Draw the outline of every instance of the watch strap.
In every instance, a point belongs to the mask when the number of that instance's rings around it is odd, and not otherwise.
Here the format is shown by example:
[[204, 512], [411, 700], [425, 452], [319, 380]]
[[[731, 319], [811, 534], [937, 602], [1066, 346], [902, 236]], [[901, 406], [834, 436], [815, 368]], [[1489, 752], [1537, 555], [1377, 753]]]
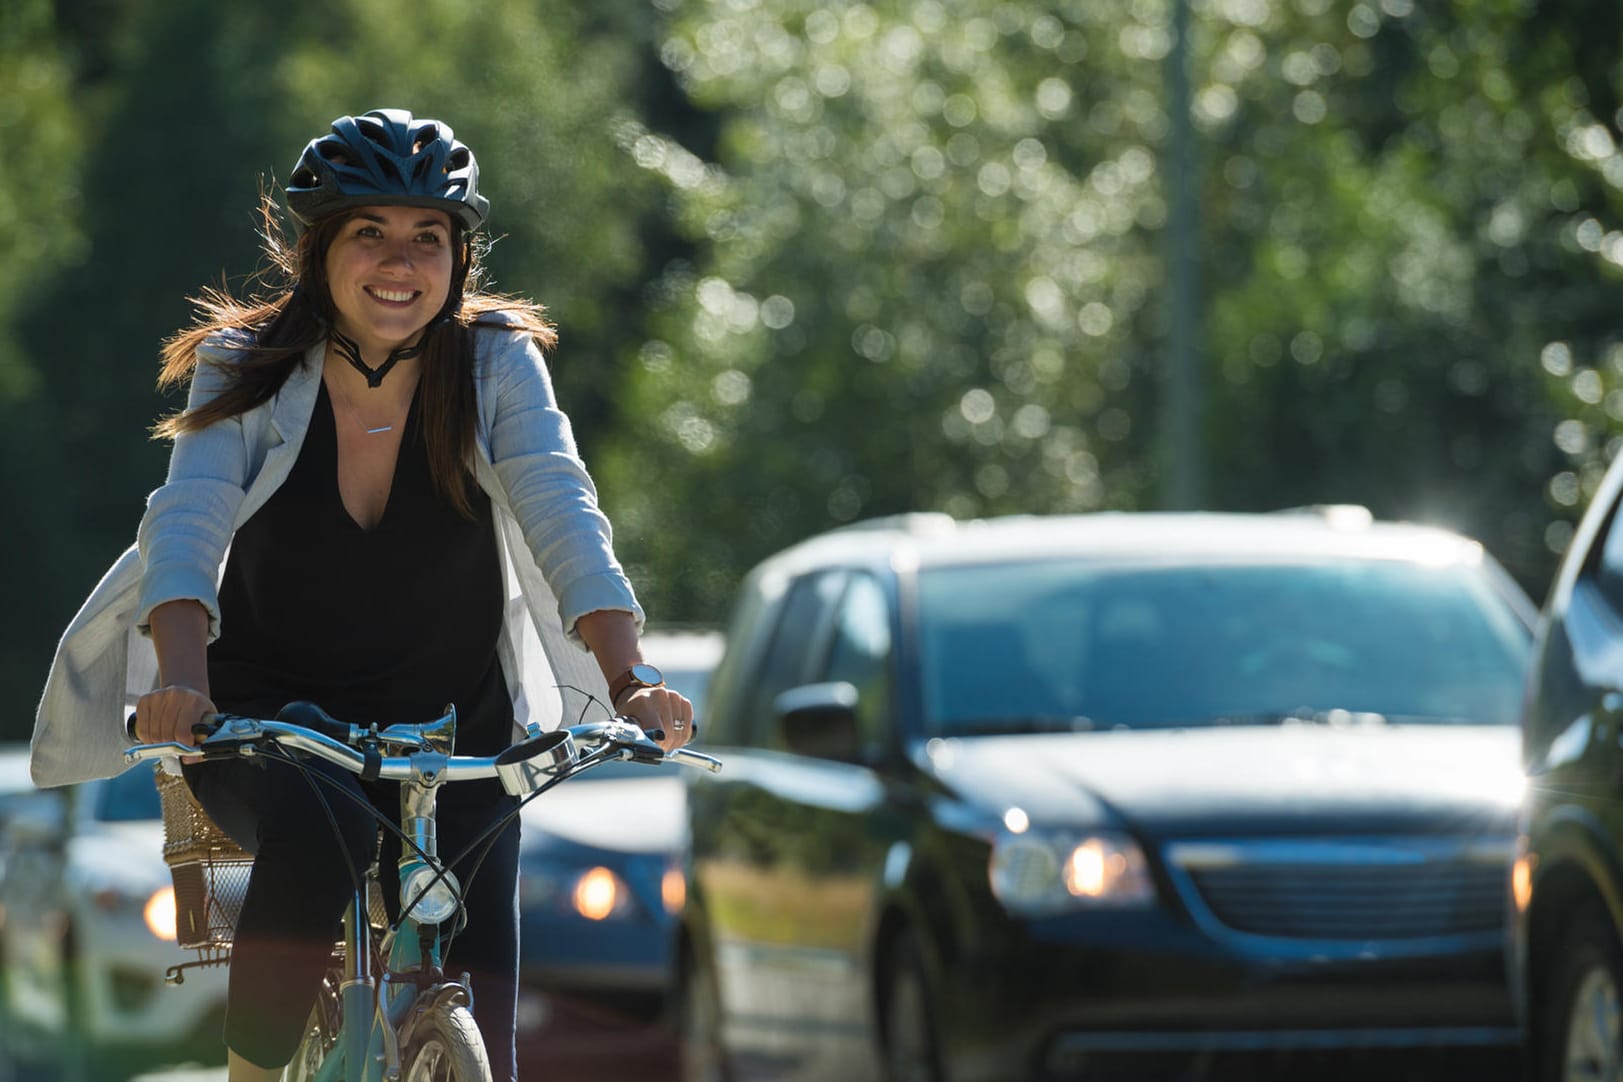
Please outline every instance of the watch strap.
[[636, 687], [659, 687], [663, 683], [652, 683], [638, 677], [633, 669], [627, 669], [611, 682], [609, 688], [610, 706], [617, 708], [620, 699], [626, 691]]

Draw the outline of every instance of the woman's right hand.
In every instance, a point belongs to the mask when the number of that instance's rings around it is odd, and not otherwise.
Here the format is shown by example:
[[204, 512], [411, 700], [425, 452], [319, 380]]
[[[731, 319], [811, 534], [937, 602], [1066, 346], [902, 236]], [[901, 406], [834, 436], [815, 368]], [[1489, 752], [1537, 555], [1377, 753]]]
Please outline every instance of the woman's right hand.
[[173, 685], [157, 689], [141, 696], [136, 703], [134, 734], [139, 743], [161, 743], [174, 742], [190, 746], [194, 745], [193, 727], [207, 715], [215, 713], [216, 708], [209, 696], [189, 686]]

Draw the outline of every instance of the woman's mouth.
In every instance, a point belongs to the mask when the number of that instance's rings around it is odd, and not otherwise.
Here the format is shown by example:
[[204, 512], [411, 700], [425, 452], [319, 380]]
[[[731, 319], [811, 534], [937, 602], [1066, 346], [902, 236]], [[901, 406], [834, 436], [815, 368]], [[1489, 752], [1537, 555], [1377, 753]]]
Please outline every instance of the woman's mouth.
[[366, 287], [366, 292], [375, 299], [388, 304], [401, 305], [408, 304], [415, 299], [418, 294], [416, 290], [403, 289], [397, 290], [378, 287]]

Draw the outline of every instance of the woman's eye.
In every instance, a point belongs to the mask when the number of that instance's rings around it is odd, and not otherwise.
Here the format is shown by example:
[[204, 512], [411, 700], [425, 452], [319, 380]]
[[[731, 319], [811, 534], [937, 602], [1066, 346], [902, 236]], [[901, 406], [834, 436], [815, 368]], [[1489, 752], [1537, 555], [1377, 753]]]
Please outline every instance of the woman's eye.
[[421, 243], [436, 245], [436, 246], [444, 242], [440, 234], [433, 232], [426, 232], [419, 235], [418, 240]]

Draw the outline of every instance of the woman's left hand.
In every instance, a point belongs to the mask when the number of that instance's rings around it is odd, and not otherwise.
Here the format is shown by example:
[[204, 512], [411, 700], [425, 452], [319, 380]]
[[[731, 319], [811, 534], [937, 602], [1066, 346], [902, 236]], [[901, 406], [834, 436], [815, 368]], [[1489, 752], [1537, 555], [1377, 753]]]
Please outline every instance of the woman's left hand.
[[692, 738], [695, 726], [691, 702], [679, 693], [669, 688], [661, 687], [640, 687], [623, 696], [616, 710], [616, 714], [633, 718], [651, 737], [656, 730], [662, 734], [656, 741], [667, 752], [686, 745]]

